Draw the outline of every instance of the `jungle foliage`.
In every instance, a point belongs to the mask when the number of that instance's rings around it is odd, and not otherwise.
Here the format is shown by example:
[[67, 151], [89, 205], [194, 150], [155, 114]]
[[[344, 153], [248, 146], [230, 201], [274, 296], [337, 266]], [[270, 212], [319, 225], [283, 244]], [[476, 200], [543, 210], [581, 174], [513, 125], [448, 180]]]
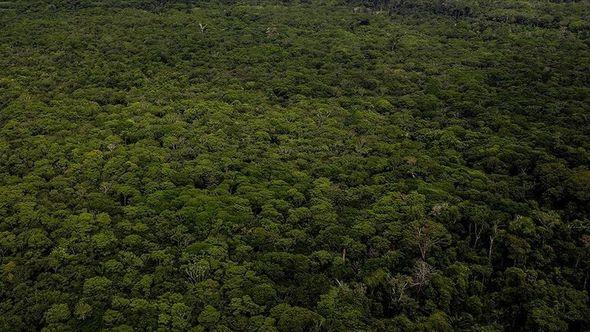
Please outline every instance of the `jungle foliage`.
[[578, 331], [590, 329], [590, 3], [586, 1], [346, 0], [303, 1], [25, 0], [0, 2], [0, 331], [153, 331], [157, 330], [232, 331]]

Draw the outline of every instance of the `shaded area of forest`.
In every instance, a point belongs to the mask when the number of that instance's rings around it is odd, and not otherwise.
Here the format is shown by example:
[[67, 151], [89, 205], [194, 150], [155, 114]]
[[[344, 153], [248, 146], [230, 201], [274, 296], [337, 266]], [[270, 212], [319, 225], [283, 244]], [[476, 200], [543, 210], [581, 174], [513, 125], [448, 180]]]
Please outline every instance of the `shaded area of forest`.
[[251, 1], [66, 1], [0, 1], [0, 330], [78, 330], [309, 331], [582, 330], [590, 328], [589, 286], [590, 260], [590, 6], [589, 2], [507, 1], [329, 1], [289, 2]]

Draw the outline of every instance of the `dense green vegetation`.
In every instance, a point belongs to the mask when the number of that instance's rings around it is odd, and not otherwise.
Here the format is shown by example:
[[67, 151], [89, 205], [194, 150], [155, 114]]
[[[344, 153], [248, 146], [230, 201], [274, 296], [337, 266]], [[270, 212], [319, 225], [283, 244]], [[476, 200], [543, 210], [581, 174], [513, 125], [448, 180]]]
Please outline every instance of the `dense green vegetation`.
[[590, 2], [531, 1], [471, 1], [439, 0], [242, 2], [230, 1], [30, 1], [0, 2], [0, 331], [136, 330], [253, 331], [411, 331], [478, 330], [577, 331], [590, 329]]

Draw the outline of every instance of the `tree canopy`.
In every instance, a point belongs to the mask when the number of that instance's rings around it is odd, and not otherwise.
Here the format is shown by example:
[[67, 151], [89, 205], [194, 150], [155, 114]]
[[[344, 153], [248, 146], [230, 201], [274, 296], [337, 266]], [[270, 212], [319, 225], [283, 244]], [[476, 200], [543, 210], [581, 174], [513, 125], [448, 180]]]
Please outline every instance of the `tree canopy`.
[[183, 0], [25, 0], [0, 2], [0, 331], [452, 331], [582, 331], [590, 328], [590, 5], [588, 1], [346, 0]]

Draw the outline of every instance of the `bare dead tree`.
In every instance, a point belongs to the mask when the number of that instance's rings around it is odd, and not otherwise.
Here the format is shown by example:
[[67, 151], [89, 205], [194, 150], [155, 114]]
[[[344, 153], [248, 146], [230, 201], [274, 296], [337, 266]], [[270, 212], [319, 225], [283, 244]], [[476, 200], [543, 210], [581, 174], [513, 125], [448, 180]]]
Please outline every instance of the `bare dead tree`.
[[429, 264], [422, 260], [418, 260], [414, 269], [414, 273], [412, 279], [412, 286], [417, 287], [419, 292], [423, 289], [423, 287], [429, 283], [431, 276], [433, 272], [433, 268]]
[[479, 225], [476, 223], [474, 223], [474, 241], [473, 248], [477, 248], [477, 244], [481, 236], [484, 226], [483, 225]]
[[388, 276], [388, 282], [391, 289], [389, 293], [392, 302], [401, 302], [405, 296], [407, 288], [413, 284], [413, 277], [398, 275], [392, 278]]
[[489, 237], [488, 259], [489, 262], [491, 262], [491, 258], [493, 250], [493, 247], [495, 240], [497, 237], [499, 233], [499, 222], [494, 222], [491, 228], [491, 233]]
[[432, 247], [443, 242], [444, 238], [439, 234], [433, 231], [433, 226], [436, 226], [431, 221], [425, 220], [422, 224], [416, 227], [414, 234], [414, 238], [419, 248], [420, 254], [423, 261], [425, 261], [428, 253]]
[[186, 273], [187, 278], [193, 285], [197, 283], [206, 279], [208, 275], [210, 267], [209, 262], [202, 260], [196, 261], [192, 260], [189, 264], [188, 263], [184, 269], [185, 275]]

